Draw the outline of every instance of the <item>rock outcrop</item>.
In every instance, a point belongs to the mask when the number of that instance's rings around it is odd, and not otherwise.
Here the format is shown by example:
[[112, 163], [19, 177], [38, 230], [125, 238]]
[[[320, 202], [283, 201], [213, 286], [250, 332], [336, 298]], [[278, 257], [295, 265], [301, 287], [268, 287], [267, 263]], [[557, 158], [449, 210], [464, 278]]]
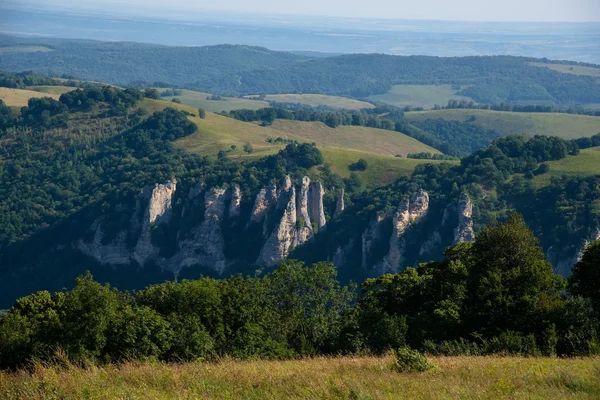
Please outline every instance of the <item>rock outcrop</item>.
[[324, 189], [321, 182], [314, 182], [310, 184], [309, 191], [309, 214], [311, 221], [318, 229], [322, 229], [326, 225], [326, 221], [323, 203]]
[[459, 199], [457, 207], [458, 217], [458, 225], [454, 232], [454, 244], [465, 242], [472, 242], [475, 238], [472, 216], [473, 210], [473, 205], [467, 193], [462, 193]]
[[230, 201], [229, 210], [228, 214], [229, 218], [237, 218], [240, 214], [240, 210], [242, 198], [241, 191], [239, 185], [235, 184], [230, 189]]
[[338, 193], [338, 195], [336, 203], [336, 207], [334, 213], [334, 217], [338, 216], [343, 212], [345, 208], [344, 197], [344, 189], [342, 188]]
[[313, 234], [312, 222], [309, 213], [309, 193], [310, 179], [305, 176], [302, 181], [297, 198], [296, 216], [297, 228], [295, 238], [292, 245], [296, 246], [305, 243]]
[[171, 216], [172, 198], [176, 190], [176, 181], [170, 181], [165, 184], [157, 184], [152, 188], [144, 188], [141, 195], [139, 196], [139, 200], [147, 200], [147, 205], [142, 222], [142, 230], [133, 253], [133, 257], [141, 266], [150, 258], [155, 257], [158, 253], [159, 249], [155, 248], [152, 243], [151, 230], [155, 225], [157, 226], [163, 223], [169, 223]]
[[383, 266], [384, 272], [397, 272], [402, 268], [406, 240], [404, 235], [410, 224], [417, 223], [425, 216], [429, 208], [429, 196], [427, 192], [420, 190], [412, 196], [411, 200], [405, 199], [401, 201], [393, 217], [392, 234], [390, 238], [390, 246], [388, 254], [384, 257]]
[[368, 226], [361, 236], [361, 251], [362, 257], [361, 262], [361, 266], [363, 269], [369, 267], [369, 258], [373, 245], [376, 241], [381, 239], [381, 226], [382, 222], [387, 218], [387, 214], [378, 214], [376, 219], [370, 221]]
[[251, 221], [257, 222], [261, 222], [264, 218], [268, 209], [277, 202], [277, 189], [276, 185], [269, 185], [269, 186], [260, 190], [256, 197], [254, 205], [251, 216]]
[[280, 199], [287, 198], [286, 206], [283, 215], [278, 224], [265, 243], [256, 262], [257, 264], [270, 266], [276, 264], [288, 256], [290, 250], [293, 244], [296, 239], [297, 233], [296, 225], [297, 221], [296, 196], [295, 187], [290, 187], [288, 191], [280, 196]]

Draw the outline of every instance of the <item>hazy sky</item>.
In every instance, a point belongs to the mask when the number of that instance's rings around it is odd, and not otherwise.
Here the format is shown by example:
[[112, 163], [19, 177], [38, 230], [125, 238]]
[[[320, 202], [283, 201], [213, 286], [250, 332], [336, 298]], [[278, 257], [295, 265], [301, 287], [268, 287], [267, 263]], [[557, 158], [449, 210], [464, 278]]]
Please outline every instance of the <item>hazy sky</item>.
[[484, 21], [600, 21], [600, 0], [367, 0], [246, 0], [170, 0], [166, 2], [162, 0], [53, 0], [52, 4], [87, 6], [117, 11], [119, 7], [115, 5], [139, 7], [140, 11], [149, 8], [162, 8], [173, 9], [215, 10], [275, 14], [289, 14], [379, 18]]

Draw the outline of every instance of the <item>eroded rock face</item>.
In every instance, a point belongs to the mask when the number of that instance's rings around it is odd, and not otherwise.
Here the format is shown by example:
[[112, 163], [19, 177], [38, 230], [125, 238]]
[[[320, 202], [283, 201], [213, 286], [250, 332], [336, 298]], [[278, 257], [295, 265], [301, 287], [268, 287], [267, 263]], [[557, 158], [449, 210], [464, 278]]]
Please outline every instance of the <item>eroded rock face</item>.
[[361, 266], [363, 268], [367, 268], [370, 254], [374, 243], [381, 238], [381, 224], [387, 216], [386, 214], [379, 214], [375, 219], [370, 221], [368, 227], [363, 233], [361, 237], [361, 255], [362, 253]]
[[[128, 264], [134, 261], [142, 265], [150, 261], [167, 270], [177, 273], [183, 268], [195, 265], [209, 268], [222, 275], [229, 261], [225, 258], [225, 244], [222, 225], [227, 218], [239, 218], [241, 212], [242, 196], [240, 186], [234, 185], [229, 188], [211, 188], [206, 190], [204, 184], [198, 184], [191, 187], [182, 200], [183, 204], [178, 221], [188, 218], [198, 221], [196, 227], [183, 223], [167, 229], [168, 234], [176, 235], [175, 247], [163, 248], [152, 243], [152, 232], [158, 225], [171, 223], [173, 199], [177, 187], [175, 181], [144, 188], [136, 198], [135, 209], [128, 225], [109, 243], [104, 243], [105, 236], [102, 226], [102, 217], [89, 228], [94, 233], [91, 241], [80, 240], [72, 245], [102, 263], [115, 264]], [[259, 223], [263, 231], [264, 245], [257, 260], [259, 264], [273, 265], [286, 258], [293, 247], [303, 244], [314, 236], [313, 222], [321, 229], [326, 224], [322, 202], [324, 191], [320, 183], [311, 183], [309, 177], [304, 177], [297, 191], [287, 176], [280, 191], [274, 183], [262, 189], [257, 195], [249, 222]], [[276, 216], [281, 219], [275, 221], [267, 221]], [[245, 229], [240, 220], [241, 225], [239, 229]]]
[[287, 197], [287, 204], [282, 217], [275, 229], [268, 238], [264, 245], [256, 262], [257, 264], [271, 266], [276, 264], [287, 257], [297, 234], [296, 225], [297, 220], [296, 197], [295, 188], [291, 187], [288, 192], [284, 194], [279, 198]]
[[179, 272], [182, 268], [194, 265], [200, 265], [208, 267], [220, 274], [224, 271], [226, 264], [226, 260], [224, 254], [224, 241], [220, 224], [224, 217], [226, 206], [226, 190], [222, 188], [212, 188], [205, 193], [204, 200], [204, 220], [201, 225], [191, 230], [191, 237], [180, 241], [179, 246], [179, 252], [167, 262], [169, 269], [175, 272]]
[[268, 209], [277, 202], [277, 189], [276, 185], [269, 185], [269, 186], [260, 190], [256, 197], [254, 205], [251, 216], [251, 221], [257, 222], [261, 222], [264, 218]]
[[320, 182], [314, 182], [310, 184], [309, 191], [309, 215], [312, 222], [319, 229], [325, 228], [326, 221], [323, 203], [324, 189]]
[[312, 223], [309, 212], [309, 191], [310, 179], [305, 176], [302, 181], [297, 198], [297, 206], [296, 210], [297, 214], [297, 230], [293, 245], [297, 246], [306, 242], [313, 234]]
[[350, 239], [348, 243], [344, 247], [340, 246], [336, 249], [336, 251], [333, 255], [330, 260], [336, 267], [341, 268], [345, 265], [348, 260], [348, 256], [351, 252], [354, 246], [354, 240]]
[[240, 187], [236, 184], [230, 188], [230, 199], [229, 212], [228, 214], [230, 218], [237, 218], [240, 214], [240, 209], [242, 198]]
[[159, 225], [162, 223], [169, 223], [171, 216], [172, 202], [172, 198], [176, 190], [176, 181], [170, 181], [165, 184], [157, 184], [152, 188], [144, 188], [139, 199], [148, 199], [148, 204], [142, 222], [142, 229], [133, 254], [133, 258], [142, 266], [149, 258], [154, 257], [158, 254], [158, 250], [152, 245], [151, 236], [151, 230], [154, 225]]
[[425, 216], [429, 208], [429, 196], [427, 192], [420, 190], [412, 196], [411, 200], [405, 199], [401, 201], [393, 217], [393, 230], [390, 239], [390, 246], [388, 254], [384, 258], [383, 264], [384, 272], [398, 272], [401, 268], [403, 263], [405, 247], [405, 234], [410, 224], [417, 223]]
[[458, 216], [458, 225], [454, 232], [454, 244], [465, 242], [472, 242], [475, 238], [472, 216], [473, 209], [473, 205], [468, 194], [462, 193], [459, 200], [457, 208]]
[[344, 189], [342, 188], [338, 194], [338, 197], [336, 203], [336, 208], [334, 213], [334, 217], [338, 216], [343, 212], [345, 208], [344, 199]]

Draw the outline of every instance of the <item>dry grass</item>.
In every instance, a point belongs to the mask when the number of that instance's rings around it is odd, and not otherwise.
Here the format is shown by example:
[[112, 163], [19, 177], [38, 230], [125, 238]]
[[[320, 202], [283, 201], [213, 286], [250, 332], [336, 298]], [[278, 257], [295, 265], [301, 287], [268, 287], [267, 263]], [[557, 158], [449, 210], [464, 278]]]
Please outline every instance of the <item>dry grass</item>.
[[[224, 111], [228, 112], [232, 110], [245, 109], [249, 109], [254, 110], [262, 108], [269, 107], [269, 103], [265, 101], [255, 100], [244, 98], [226, 97], [222, 97], [222, 100], [206, 100], [212, 94], [188, 90], [180, 90], [182, 95], [162, 97], [164, 99], [170, 101], [174, 98], [178, 98], [182, 103], [195, 108], [202, 108], [211, 112], [220, 112]], [[162, 92], [167, 89], [158, 89]]]
[[407, 106], [411, 106], [427, 108], [432, 108], [436, 105], [446, 105], [450, 99], [471, 101], [471, 98], [455, 94], [462, 89], [455, 89], [450, 85], [394, 85], [387, 93], [383, 94], [369, 96], [369, 100], [378, 101], [402, 107]]
[[50, 94], [59, 95], [72, 91], [76, 90], [78, 88], [66, 86], [57, 86], [42, 85], [38, 86], [30, 86], [26, 89], [38, 92]]
[[269, 95], [265, 96], [266, 100], [284, 103], [299, 103], [315, 107], [318, 106], [327, 106], [335, 108], [339, 108], [352, 110], [356, 110], [368, 108], [375, 108], [372, 104], [365, 102], [344, 97], [315, 94], [278, 94], [276, 95]]
[[7, 106], [16, 107], [22, 107], [27, 105], [29, 99], [33, 97], [50, 97], [58, 100], [59, 96], [58, 94], [47, 93], [43, 93], [31, 90], [17, 89], [8, 88], [0, 87], [0, 99], [4, 101]]
[[432, 357], [431, 361], [437, 368], [421, 374], [402, 374], [394, 372], [389, 368], [392, 359], [385, 357], [344, 357], [339, 358], [320, 358], [289, 361], [240, 361], [226, 360], [216, 363], [163, 364], [159, 363], [131, 363], [120, 366], [94, 367], [83, 369], [72, 367], [60, 369], [38, 366], [32, 372], [0, 373], [0, 398], [8, 400], [13, 399], [279, 399], [550, 399], [600, 399], [600, 358], [573, 359], [500, 357]]

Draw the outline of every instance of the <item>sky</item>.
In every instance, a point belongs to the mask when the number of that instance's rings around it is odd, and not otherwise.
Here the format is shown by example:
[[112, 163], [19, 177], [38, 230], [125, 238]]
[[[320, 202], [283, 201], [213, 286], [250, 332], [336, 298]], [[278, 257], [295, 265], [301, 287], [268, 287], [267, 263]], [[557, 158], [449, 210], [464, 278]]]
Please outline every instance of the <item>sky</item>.
[[167, 2], [163, 0], [53, 0], [51, 4], [69, 7], [112, 10], [118, 11], [120, 7], [128, 10], [153, 11], [162, 10], [194, 11], [207, 10], [237, 12], [245, 13], [311, 15], [363, 18], [418, 19], [472, 21], [529, 21], [552, 22], [558, 21], [571, 22], [600, 22], [600, 0], [367, 0], [251, 0], [171, 0]]

